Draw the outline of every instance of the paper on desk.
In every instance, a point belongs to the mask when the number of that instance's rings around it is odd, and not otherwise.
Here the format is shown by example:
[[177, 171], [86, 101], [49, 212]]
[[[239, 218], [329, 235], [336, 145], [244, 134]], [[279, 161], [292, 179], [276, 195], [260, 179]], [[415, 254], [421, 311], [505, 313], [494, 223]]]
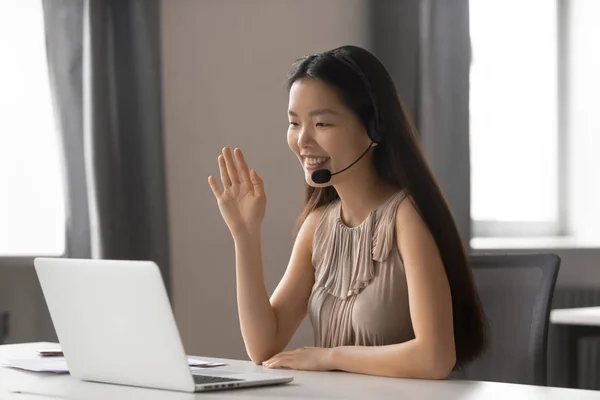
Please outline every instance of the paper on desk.
[[9, 367], [38, 372], [68, 373], [68, 370], [66, 362], [63, 357], [54, 357], [50, 358], [29, 358], [11, 359], [3, 361], [1, 365], [4, 367]]
[[190, 367], [205, 368], [221, 366], [227, 365], [224, 363], [218, 363], [201, 360], [188, 357], [187, 359]]
[[[6, 360], [2, 362], [1, 366], [21, 369], [30, 371], [39, 372], [68, 373], [68, 367], [64, 357], [50, 357], [44, 358], [40, 357], [38, 358], [23, 358]], [[206, 368], [226, 365], [223, 363], [214, 363], [192, 358], [188, 358], [188, 363], [190, 367], [197, 368]]]

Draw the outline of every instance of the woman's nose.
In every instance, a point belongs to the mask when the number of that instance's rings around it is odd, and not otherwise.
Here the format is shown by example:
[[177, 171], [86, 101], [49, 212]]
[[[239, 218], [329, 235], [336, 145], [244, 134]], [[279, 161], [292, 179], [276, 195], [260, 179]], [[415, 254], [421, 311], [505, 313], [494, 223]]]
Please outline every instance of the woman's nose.
[[303, 127], [300, 131], [299, 133], [297, 143], [298, 141], [298, 146], [301, 148], [305, 147], [309, 147], [313, 141], [313, 133], [310, 127]]

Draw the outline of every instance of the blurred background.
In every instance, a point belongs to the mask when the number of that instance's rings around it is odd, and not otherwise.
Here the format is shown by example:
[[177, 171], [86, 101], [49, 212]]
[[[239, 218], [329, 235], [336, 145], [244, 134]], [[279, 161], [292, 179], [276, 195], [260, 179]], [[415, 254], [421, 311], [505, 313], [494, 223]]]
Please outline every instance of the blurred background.
[[[217, 171], [216, 158], [223, 146], [241, 147], [250, 165], [265, 179], [268, 203], [263, 232], [264, 269], [268, 290], [273, 290], [286, 268], [293, 241], [293, 226], [303, 200], [303, 174], [286, 143], [287, 115], [286, 73], [297, 57], [347, 44], [363, 46], [380, 58], [388, 69], [419, 130], [424, 151], [445, 192], [467, 246], [474, 253], [554, 252], [563, 258], [552, 307], [600, 305], [600, 124], [598, 93], [600, 89], [600, 1], [592, 0], [133, 0], [0, 0], [0, 316], [1, 341], [8, 343], [57, 340], [31, 262], [37, 256], [150, 259], [160, 264], [187, 353], [247, 359], [237, 320], [233, 244], [205, 179]], [[594, 337], [582, 343], [584, 386], [599, 388], [600, 343]], [[311, 327], [305, 320], [289, 348], [312, 344]], [[561, 384], [560, 376], [550, 374], [550, 384]]]

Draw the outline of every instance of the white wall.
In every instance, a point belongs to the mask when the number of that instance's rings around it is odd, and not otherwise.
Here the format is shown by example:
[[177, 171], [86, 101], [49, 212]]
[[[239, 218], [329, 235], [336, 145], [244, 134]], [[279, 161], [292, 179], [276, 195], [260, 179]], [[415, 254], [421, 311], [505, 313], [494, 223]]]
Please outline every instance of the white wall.
[[[368, 2], [364, 0], [289, 0], [217, 1], [167, 0], [162, 2], [164, 104], [172, 264], [175, 313], [187, 351], [191, 353], [232, 357], [247, 357], [240, 334], [236, 307], [233, 245], [206, 181], [208, 174], [218, 174], [216, 158], [223, 146], [242, 147], [250, 164], [265, 180], [268, 203], [263, 232], [264, 266], [268, 290], [272, 291], [284, 272], [292, 246], [293, 225], [302, 204], [303, 176], [299, 166], [286, 144], [287, 116], [287, 95], [284, 88], [286, 74], [293, 61], [303, 55], [346, 44], [367, 45]], [[291, 346], [299, 346], [313, 343], [310, 327], [306, 320]]]

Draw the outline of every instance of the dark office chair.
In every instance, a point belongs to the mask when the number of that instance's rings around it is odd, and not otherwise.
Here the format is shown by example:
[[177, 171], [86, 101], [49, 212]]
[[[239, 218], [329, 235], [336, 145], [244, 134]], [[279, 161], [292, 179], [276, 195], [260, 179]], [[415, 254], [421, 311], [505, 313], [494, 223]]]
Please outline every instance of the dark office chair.
[[8, 312], [4, 312], [0, 311], [0, 345], [4, 344], [5, 339], [8, 335], [8, 322], [9, 316]]
[[470, 258], [476, 283], [489, 324], [489, 342], [487, 351], [478, 359], [452, 375], [452, 378], [526, 384], [547, 386], [547, 343], [549, 319], [552, 298], [561, 260], [556, 254], [528, 254], [526, 255], [472, 255]]

